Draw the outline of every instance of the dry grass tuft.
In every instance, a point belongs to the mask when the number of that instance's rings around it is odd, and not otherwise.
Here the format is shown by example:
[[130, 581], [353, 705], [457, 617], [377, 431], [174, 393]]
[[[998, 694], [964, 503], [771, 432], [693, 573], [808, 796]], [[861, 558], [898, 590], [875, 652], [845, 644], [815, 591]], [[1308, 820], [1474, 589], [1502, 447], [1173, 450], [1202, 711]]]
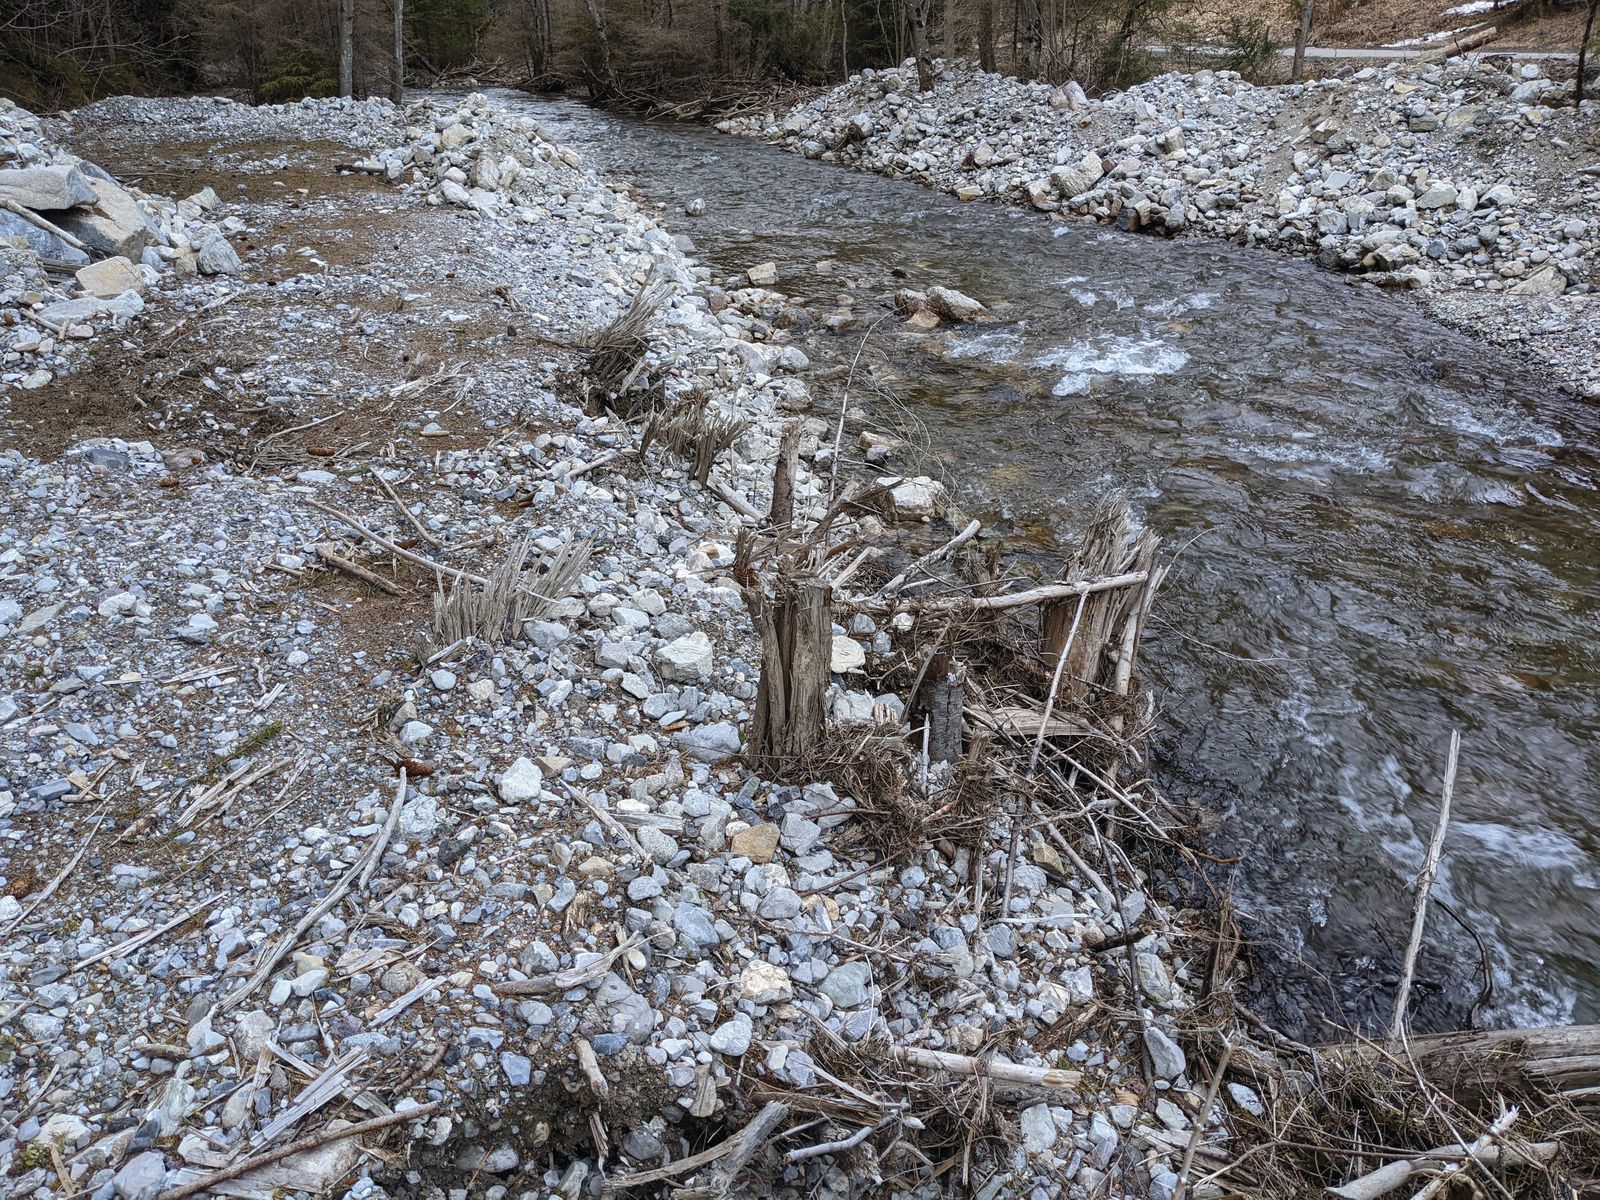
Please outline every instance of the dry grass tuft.
[[712, 405], [710, 397], [703, 391], [697, 389], [665, 406], [650, 412], [642, 426], [639, 454], [642, 461], [652, 444], [659, 444], [692, 464], [695, 479], [703, 486], [707, 483], [716, 458], [731, 446], [736, 439], [752, 427], [752, 421], [726, 414]]
[[592, 557], [593, 539], [583, 538], [568, 542], [533, 582], [523, 578], [532, 547], [531, 533], [515, 544], [504, 561], [489, 572], [486, 586], [460, 578], [448, 586], [440, 579], [434, 600], [433, 644], [428, 650], [473, 638], [495, 646], [519, 635], [524, 623], [548, 612], [553, 604], [570, 594]]
[[[650, 348], [649, 325], [665, 306], [670, 296], [670, 288], [662, 283], [641, 290], [617, 317], [589, 337], [585, 374], [588, 409], [593, 416], [607, 411], [630, 418], [659, 404], [660, 394], [646, 383], [641, 389], [640, 380]], [[641, 395], [629, 398], [636, 389]]]

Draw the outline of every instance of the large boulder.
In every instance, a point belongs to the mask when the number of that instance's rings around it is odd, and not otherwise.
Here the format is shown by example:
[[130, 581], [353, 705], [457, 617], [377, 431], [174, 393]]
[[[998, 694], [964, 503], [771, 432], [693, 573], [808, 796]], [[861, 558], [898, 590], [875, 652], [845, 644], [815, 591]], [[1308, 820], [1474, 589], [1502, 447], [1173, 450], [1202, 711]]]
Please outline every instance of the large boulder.
[[92, 177], [85, 177], [95, 196], [93, 207], [78, 207], [62, 213], [52, 219], [60, 228], [80, 239], [93, 254], [104, 256], [122, 256], [136, 262], [143, 250], [154, 239], [157, 229], [137, 200], [117, 184]]
[[1057, 167], [1051, 173], [1051, 183], [1062, 198], [1070, 199], [1088, 191], [1098, 184], [1104, 172], [1104, 163], [1097, 153], [1090, 150], [1077, 163]]
[[55, 234], [28, 221], [12, 212], [0, 209], [0, 238], [22, 238], [33, 252], [42, 259], [49, 259], [75, 266], [88, 263], [90, 258], [82, 251], [68, 244]]
[[985, 305], [954, 289], [936, 285], [927, 290], [928, 306], [940, 317], [957, 323], [993, 320], [993, 315]]
[[34, 211], [53, 212], [93, 203], [95, 199], [89, 180], [74, 167], [65, 164], [0, 170], [0, 200], [8, 200]]

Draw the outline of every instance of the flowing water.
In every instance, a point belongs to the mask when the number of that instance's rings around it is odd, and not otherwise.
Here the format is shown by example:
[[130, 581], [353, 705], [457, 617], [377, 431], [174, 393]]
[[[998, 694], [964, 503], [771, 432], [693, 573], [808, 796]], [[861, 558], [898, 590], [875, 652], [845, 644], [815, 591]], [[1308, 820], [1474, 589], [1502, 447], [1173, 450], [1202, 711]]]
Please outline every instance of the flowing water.
[[[1542, 387], [1515, 363], [1429, 321], [1404, 301], [1263, 252], [1129, 235], [993, 205], [964, 204], [913, 185], [847, 171], [705, 129], [645, 123], [507, 93], [568, 142], [667, 206], [666, 219], [720, 275], [773, 259], [784, 291], [827, 312], [851, 275], [877, 289], [947, 283], [996, 306], [1003, 323], [951, 332], [946, 352], [922, 356], [899, 397], [925, 425], [966, 508], [1071, 536], [1101, 493], [1122, 487], [1177, 558], [1143, 662], [1160, 698], [1162, 786], [1217, 810], [1247, 933], [1273, 943], [1258, 1004], [1287, 1027], [1321, 1036], [1314, 1014], [1360, 1022], [1387, 1008], [1409, 911], [1406, 891], [1434, 822], [1449, 730], [1462, 730], [1462, 762], [1438, 895], [1461, 919], [1435, 908], [1417, 996], [1425, 1023], [1463, 1022], [1478, 991], [1480, 955], [1467, 926], [1489, 943], [1495, 991], [1482, 1017], [1497, 1024], [1600, 1019], [1600, 479], [1600, 414]], [[695, 196], [707, 203], [703, 218], [678, 216]]]

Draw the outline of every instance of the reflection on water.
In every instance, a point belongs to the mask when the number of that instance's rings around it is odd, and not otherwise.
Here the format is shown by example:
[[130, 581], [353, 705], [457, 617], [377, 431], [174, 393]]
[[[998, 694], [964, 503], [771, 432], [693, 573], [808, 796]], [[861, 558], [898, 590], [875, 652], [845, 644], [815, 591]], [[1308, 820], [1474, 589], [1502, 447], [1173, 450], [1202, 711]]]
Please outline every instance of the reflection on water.
[[[962, 204], [916, 187], [845, 171], [706, 130], [625, 121], [573, 104], [507, 98], [532, 107], [559, 137], [632, 180], [721, 273], [775, 260], [785, 292], [827, 310], [851, 276], [881, 290], [945, 282], [990, 303], [1004, 323], [937, 335], [901, 397], [925, 424], [972, 507], [1070, 535], [1106, 488], [1123, 487], [1178, 557], [1145, 662], [1162, 702], [1162, 784], [1220, 810], [1250, 933], [1288, 946], [1261, 1001], [1291, 1025], [1305, 1008], [1359, 1020], [1389, 1003], [1382, 965], [1404, 939], [1407, 885], [1432, 826], [1449, 730], [1464, 733], [1455, 819], [1436, 893], [1496, 947], [1490, 1021], [1600, 1020], [1600, 753], [1596, 737], [1600, 672], [1600, 512], [1596, 414], [1547, 393], [1507, 362], [1426, 321], [1404, 302], [1268, 255], [1208, 244], [1168, 243], [999, 207]], [[1462, 928], [1437, 909], [1419, 995], [1424, 1021], [1460, 1022], [1477, 991], [1477, 949]], [[675, 216], [695, 196], [707, 202], [699, 220]]]

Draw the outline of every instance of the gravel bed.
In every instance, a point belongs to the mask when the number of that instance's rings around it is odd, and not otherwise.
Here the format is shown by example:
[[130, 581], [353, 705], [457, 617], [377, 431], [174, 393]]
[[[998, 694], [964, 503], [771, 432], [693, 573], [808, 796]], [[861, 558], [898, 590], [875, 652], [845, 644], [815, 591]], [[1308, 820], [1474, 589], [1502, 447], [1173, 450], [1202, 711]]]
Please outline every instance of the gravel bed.
[[[1170, 1195], [1203, 1091], [1175, 1038], [1192, 986], [1175, 914], [1152, 889], [1110, 902], [1040, 835], [1024, 837], [1005, 912], [982, 920], [971, 910], [975, 855], [991, 881], [1005, 876], [1009, 845], [994, 829], [972, 846], [918, 846], [892, 865], [874, 865], [845, 789], [765, 781], [740, 759], [760, 655], [730, 564], [742, 505], [761, 512], [783, 421], [806, 419], [797, 507], [813, 518], [825, 509], [833, 418], [815, 415], [783, 296], [755, 287], [724, 292], [640, 204], [533, 123], [478, 98], [408, 107], [326, 101], [263, 110], [213, 100], [111, 100], [74, 113], [56, 131], [180, 176], [217, 170], [217, 210], [242, 259], [225, 278], [157, 271], [141, 311], [94, 323], [93, 336], [47, 351], [11, 323], [0, 400], [12, 447], [0, 455], [0, 1108], [0, 1170], [8, 1195], [145, 1200], [247, 1153], [323, 1127], [430, 1104], [381, 1157], [344, 1138], [244, 1176], [228, 1195], [598, 1196], [604, 1180], [678, 1160], [745, 1125], [763, 1094], [848, 1095], [839, 1063], [895, 1045], [1077, 1071], [1070, 1086], [1006, 1101], [971, 1162], [984, 1196]], [[637, 463], [634, 432], [582, 405], [582, 344], [648, 284], [666, 289], [643, 373], [666, 398], [697, 394], [750, 426], [719, 461], [711, 490], [668, 455]], [[435, 585], [328, 514], [330, 506], [451, 569], [489, 574], [526, 540], [536, 571], [592, 543], [582, 577], [504, 639], [429, 644]], [[848, 1155], [759, 1159], [740, 1195], [831, 1196], [944, 1193], [917, 1178], [915, 1117], [888, 1112], [883, 1133]], [[854, 664], [893, 653], [892, 631], [855, 617], [829, 698], [843, 737], [901, 718], [898, 699], [861, 691]], [[12, 249], [0, 303], [37, 312], [28, 251]], [[380, 574], [398, 595], [327, 568], [324, 550]], [[846, 1117], [781, 1148], [854, 1133]], [[294, 1108], [319, 1078], [334, 1102]], [[42, 128], [10, 109], [13, 141]], [[1226, 1104], [1259, 1105], [1243, 1087]]]

